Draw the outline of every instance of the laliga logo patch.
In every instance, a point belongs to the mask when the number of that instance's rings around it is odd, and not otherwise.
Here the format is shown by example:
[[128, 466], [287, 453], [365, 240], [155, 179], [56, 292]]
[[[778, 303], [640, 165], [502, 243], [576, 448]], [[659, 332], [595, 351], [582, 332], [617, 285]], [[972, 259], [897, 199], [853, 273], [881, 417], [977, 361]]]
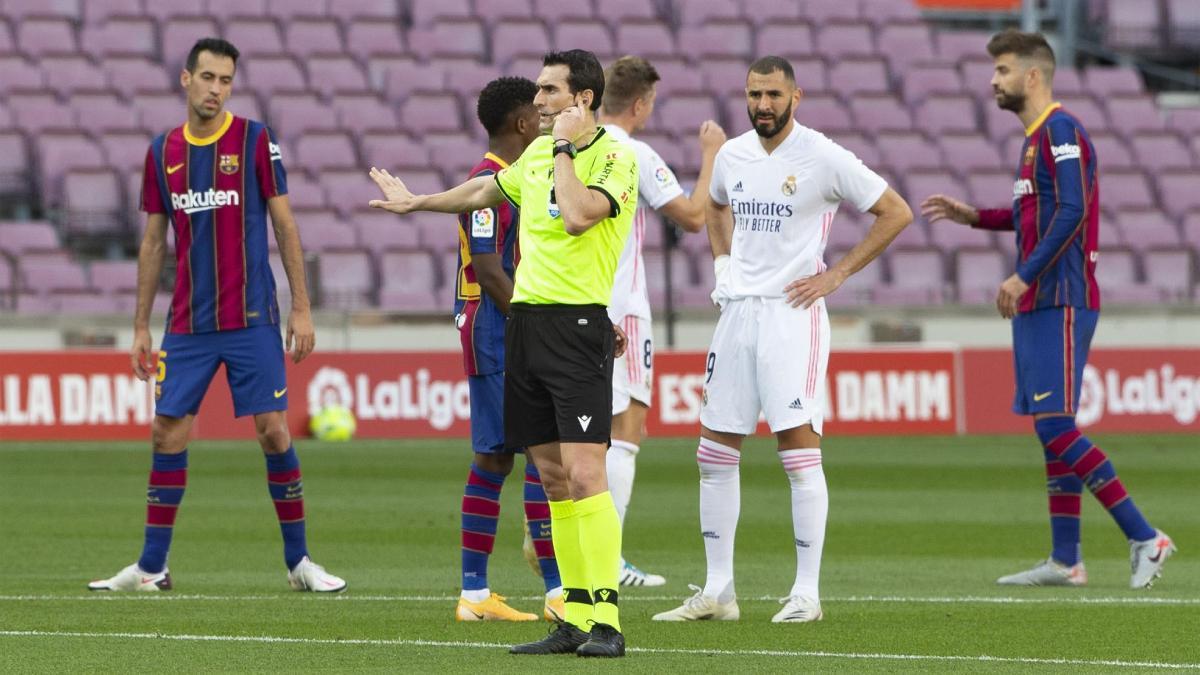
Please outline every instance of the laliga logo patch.
[[796, 181], [796, 177], [793, 175], [789, 175], [784, 182], [781, 188], [782, 193], [786, 196], [791, 196], [795, 194], [797, 188]]
[[237, 173], [240, 167], [239, 164], [239, 156], [235, 154], [223, 154], [219, 156], [219, 161], [218, 165], [219, 169], [223, 174], [230, 175]]
[[481, 209], [473, 212], [471, 217], [472, 223], [472, 237], [491, 237], [494, 233], [494, 218], [491, 209]]
[[670, 172], [664, 167], [660, 166], [655, 171], [655, 178], [659, 185], [665, 187], [673, 183]]

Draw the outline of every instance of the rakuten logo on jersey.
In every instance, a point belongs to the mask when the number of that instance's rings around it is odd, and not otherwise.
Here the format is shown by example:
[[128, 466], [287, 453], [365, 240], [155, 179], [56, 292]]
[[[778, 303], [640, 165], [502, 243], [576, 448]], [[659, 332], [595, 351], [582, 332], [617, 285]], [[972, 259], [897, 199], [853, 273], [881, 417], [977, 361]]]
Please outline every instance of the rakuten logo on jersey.
[[1200, 412], [1200, 375], [1177, 375], [1174, 364], [1164, 363], [1156, 370], [1150, 368], [1139, 374], [1125, 376], [1116, 369], [1108, 369], [1103, 372], [1091, 365], [1085, 367], [1076, 420], [1081, 427], [1097, 423], [1106, 415], [1169, 415], [1181, 425], [1192, 425]]
[[171, 193], [171, 199], [172, 209], [189, 214], [212, 210], [225, 206], [240, 206], [240, 194], [233, 189], [220, 191], [211, 188], [201, 193], [190, 189], [184, 194]]
[[1029, 179], [1020, 179], [1014, 182], [1013, 191], [1014, 198], [1018, 198], [1020, 197], [1034, 194], [1033, 182]]
[[417, 369], [415, 373], [404, 373], [395, 378], [372, 382], [370, 375], [359, 373], [354, 376], [353, 383], [345, 371], [331, 367], [321, 367], [308, 385], [308, 409], [310, 415], [314, 415], [327, 405], [336, 404], [351, 409], [359, 421], [426, 420], [434, 429], [443, 430], [450, 428], [456, 420], [468, 420], [470, 416], [469, 387], [465, 380], [433, 380], [428, 369]]

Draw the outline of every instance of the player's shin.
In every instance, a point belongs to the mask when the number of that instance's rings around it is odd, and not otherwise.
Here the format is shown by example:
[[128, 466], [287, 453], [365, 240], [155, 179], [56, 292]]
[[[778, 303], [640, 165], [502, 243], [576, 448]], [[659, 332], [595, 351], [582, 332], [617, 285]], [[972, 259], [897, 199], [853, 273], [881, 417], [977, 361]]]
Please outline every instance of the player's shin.
[[611, 445], [606, 454], [606, 472], [608, 480], [608, 485], [620, 522], [623, 524], [628, 506], [630, 502], [636, 467], [636, 457], [640, 447], [634, 443], [613, 438]]
[[161, 572], [165, 567], [173, 533], [173, 529], [178, 507], [183, 497], [187, 479], [188, 454], [186, 449], [178, 454], [154, 453], [147, 491], [147, 512], [144, 545], [138, 566], [142, 571], [153, 574]]
[[500, 496], [505, 476], [483, 470], [473, 463], [470, 468], [461, 505], [461, 556], [463, 597], [473, 602], [481, 602], [488, 598], [488, 561], [493, 549], [500, 508]]
[[589, 622], [593, 620], [593, 609], [591, 592], [586, 565], [580, 543], [580, 520], [575, 508], [575, 502], [569, 500], [549, 502], [551, 518], [551, 533], [557, 562], [564, 590], [565, 604], [565, 621], [585, 632], [591, 629]]
[[1056, 562], [1069, 567], [1079, 562], [1081, 558], [1080, 518], [1083, 483], [1065, 464], [1061, 462], [1050, 452], [1045, 450], [1048, 500], [1052, 540], [1052, 551], [1051, 556]]
[[819, 600], [819, 573], [825, 535], [828, 506], [828, 492], [822, 465], [822, 456], [819, 448], [781, 450], [779, 454], [791, 487], [791, 500], [794, 540], [797, 556], [797, 567], [795, 580], [789, 597], [799, 597], [815, 600]]
[[275, 454], [265, 453], [268, 485], [280, 525], [284, 546], [284, 557], [289, 570], [294, 568], [308, 555], [305, 528], [305, 517], [302, 479], [299, 461], [294, 447], [290, 446], [285, 452]]
[[700, 523], [706, 552], [707, 574], [703, 594], [725, 604], [735, 598], [733, 564], [734, 542], [740, 510], [740, 454], [738, 450], [709, 439], [701, 438], [697, 452], [700, 477]]
[[608, 491], [574, 502], [575, 510], [579, 523], [579, 541], [585, 563], [594, 605], [593, 619], [598, 624], [607, 624], [620, 632], [618, 605], [619, 565], [622, 533], [621, 526], [611, 495]]
[[546, 494], [535, 466], [532, 461], [527, 461], [524, 489], [524, 505], [527, 523], [537, 557], [537, 562], [542, 575], [547, 593], [562, 593], [562, 584], [552, 538], [551, 515]]

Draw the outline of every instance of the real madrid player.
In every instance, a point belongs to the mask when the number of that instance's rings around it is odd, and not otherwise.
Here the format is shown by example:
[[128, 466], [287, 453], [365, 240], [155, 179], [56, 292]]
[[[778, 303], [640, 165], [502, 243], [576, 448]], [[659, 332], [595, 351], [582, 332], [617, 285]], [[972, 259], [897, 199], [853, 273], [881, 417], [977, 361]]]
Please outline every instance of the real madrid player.
[[[830, 334], [824, 298], [881, 253], [913, 217], [903, 199], [861, 161], [823, 135], [796, 122], [792, 112], [802, 99], [791, 65], [782, 58], [767, 55], [751, 65], [746, 84], [748, 110], [754, 129], [725, 143], [715, 159], [707, 224], [715, 258], [716, 286], [712, 297], [722, 310], [708, 354], [697, 460], [700, 472], [700, 520], [707, 560], [707, 580], [682, 606], [652, 617], [664, 621], [740, 618], [734, 589], [733, 548], [740, 507], [739, 463], [742, 440], [756, 429], [760, 410], [777, 439], [779, 455], [791, 486], [791, 505], [797, 565], [795, 580], [773, 622], [806, 622], [822, 619], [818, 582], [828, 503], [820, 446]], [[865, 238], [830, 268], [822, 256], [839, 205], [844, 201], [877, 217]]]

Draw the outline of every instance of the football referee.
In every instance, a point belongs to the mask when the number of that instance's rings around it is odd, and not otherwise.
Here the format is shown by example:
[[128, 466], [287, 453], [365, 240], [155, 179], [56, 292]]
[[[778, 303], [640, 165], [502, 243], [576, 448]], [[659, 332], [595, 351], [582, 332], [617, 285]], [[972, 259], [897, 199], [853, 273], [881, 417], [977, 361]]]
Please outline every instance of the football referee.
[[519, 244], [521, 259], [516, 269], [510, 319], [506, 325], [505, 436], [508, 447], [526, 447], [542, 476], [551, 509], [552, 536], [564, 587], [566, 616], [545, 639], [511, 648], [512, 653], [617, 657], [625, 654], [618, 616], [618, 573], [621, 544], [621, 525], [608, 489], [605, 462], [610, 435], [613, 358], [624, 350], [624, 337], [606, 315], [618, 260], [630, 231], [638, 196], [638, 169], [633, 149], [607, 134], [594, 119], [604, 90], [604, 72], [595, 55], [581, 49], [546, 54], [535, 100], [543, 134], [511, 165], [494, 176], [478, 177], [435, 195], [413, 195], [400, 179], [373, 167], [370, 174], [386, 197], [369, 205], [401, 214], [419, 210], [458, 213], [494, 206], [506, 198], [520, 208]]

